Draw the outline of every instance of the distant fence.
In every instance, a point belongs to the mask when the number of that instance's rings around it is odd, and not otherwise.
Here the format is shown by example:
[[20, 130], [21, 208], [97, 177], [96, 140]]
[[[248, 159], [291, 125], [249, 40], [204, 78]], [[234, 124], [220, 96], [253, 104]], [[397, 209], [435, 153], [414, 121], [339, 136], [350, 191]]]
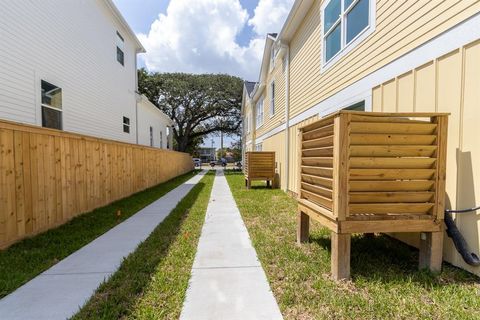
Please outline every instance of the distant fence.
[[188, 154], [113, 141], [4, 121], [0, 121], [0, 248], [6, 247], [20, 239], [62, 224], [74, 217], [168, 180], [193, 169], [192, 159]]

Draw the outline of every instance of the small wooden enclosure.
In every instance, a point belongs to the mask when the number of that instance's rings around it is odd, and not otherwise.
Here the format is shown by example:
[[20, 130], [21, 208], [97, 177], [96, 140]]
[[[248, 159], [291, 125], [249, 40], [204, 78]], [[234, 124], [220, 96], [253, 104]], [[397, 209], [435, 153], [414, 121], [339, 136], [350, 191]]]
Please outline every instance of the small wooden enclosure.
[[332, 272], [335, 279], [348, 278], [350, 271], [350, 233], [400, 232], [422, 232], [419, 265], [438, 272], [441, 268], [443, 235], [442, 230], [445, 201], [446, 151], [448, 114], [428, 113], [384, 113], [341, 111], [300, 129], [299, 136], [299, 162], [298, 229], [297, 236], [299, 243], [308, 240], [309, 217], [321, 223], [332, 231]]
[[247, 188], [251, 188], [251, 181], [258, 180], [266, 180], [267, 187], [273, 184], [273, 182], [275, 175], [275, 152], [261, 151], [251, 151], [246, 153], [245, 158], [244, 171], [245, 177], [245, 181]]

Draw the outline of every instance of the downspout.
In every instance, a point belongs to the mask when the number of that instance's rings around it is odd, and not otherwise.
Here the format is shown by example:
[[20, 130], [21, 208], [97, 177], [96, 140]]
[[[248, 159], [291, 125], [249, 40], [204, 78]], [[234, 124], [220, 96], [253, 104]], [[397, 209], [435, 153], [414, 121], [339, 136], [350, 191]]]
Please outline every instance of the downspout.
[[289, 160], [290, 145], [289, 136], [289, 89], [290, 67], [289, 45], [283, 44], [281, 45], [285, 50], [285, 58], [286, 62], [285, 71], [285, 137], [286, 141], [285, 160], [285, 192], [288, 192], [289, 186], [289, 173], [290, 169]]

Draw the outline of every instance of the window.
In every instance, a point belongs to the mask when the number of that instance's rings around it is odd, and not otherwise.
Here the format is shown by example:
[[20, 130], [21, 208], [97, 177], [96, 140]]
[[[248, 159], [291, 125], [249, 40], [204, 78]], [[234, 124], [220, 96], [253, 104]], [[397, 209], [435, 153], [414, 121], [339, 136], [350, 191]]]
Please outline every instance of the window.
[[263, 124], [263, 108], [264, 110], [263, 95], [258, 101], [256, 105], [256, 127], [257, 129], [261, 127]]
[[349, 106], [349, 107], [344, 108], [344, 110], [361, 111], [365, 111], [365, 100], [361, 101]]
[[273, 80], [270, 86], [270, 116], [274, 116], [275, 112], [275, 83]]
[[275, 47], [276, 46], [272, 45], [270, 55], [270, 69], [271, 71], [274, 67], [275, 63], [276, 52]]
[[123, 67], [124, 65], [124, 39], [117, 30], [116, 35], [117, 35], [116, 42], [116, 54], [117, 60]]
[[259, 143], [255, 145], [255, 151], [262, 151], [262, 147], [263, 149], [262, 143]]
[[159, 139], [160, 143], [160, 148], [163, 148], [163, 133], [160, 129], [160, 141]]
[[124, 116], [123, 119], [123, 132], [126, 133], [130, 133], [130, 120], [129, 118]]
[[171, 148], [170, 143], [170, 139], [171, 129], [168, 125], [166, 128], [167, 145], [167, 147], [166, 145], [167, 149], [170, 149]]
[[42, 122], [42, 126], [45, 127], [55, 129], [62, 130], [62, 89], [45, 81], [41, 80], [41, 104]]
[[374, 8], [374, 1], [366, 0], [329, 0], [322, 6], [323, 34], [323, 60], [325, 64], [329, 62], [347, 47], [352, 46], [356, 39], [360, 40], [361, 35], [369, 36], [364, 31], [369, 30], [373, 32]]
[[153, 127], [150, 126], [149, 130], [150, 136], [150, 146], [152, 147], [154, 146], [153, 133]]

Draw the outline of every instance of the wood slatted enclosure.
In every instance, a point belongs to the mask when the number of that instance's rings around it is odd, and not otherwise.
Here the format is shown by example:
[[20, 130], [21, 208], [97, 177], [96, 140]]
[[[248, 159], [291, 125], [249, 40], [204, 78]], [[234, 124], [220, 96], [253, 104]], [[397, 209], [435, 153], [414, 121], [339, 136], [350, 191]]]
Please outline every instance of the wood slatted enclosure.
[[[445, 202], [446, 149], [448, 115], [435, 113], [382, 113], [341, 111], [300, 129], [299, 136], [299, 198], [299, 220], [298, 241], [305, 241], [308, 237], [308, 216], [323, 224], [336, 234], [332, 239], [350, 242], [350, 233], [401, 232], [426, 232], [431, 239], [431, 233], [442, 233]], [[431, 259], [421, 259], [423, 264], [433, 269], [438, 269], [441, 264], [441, 243], [434, 243], [435, 251], [424, 249]], [[332, 261], [332, 271], [337, 278], [343, 278], [348, 273]], [[337, 242], [336, 247], [345, 249], [350, 247]], [[336, 255], [337, 260], [350, 254]], [[440, 250], [440, 262], [437, 258]], [[435, 234], [434, 239], [440, 238]], [[344, 237], [337, 235], [349, 235]]]
[[74, 217], [175, 177], [193, 170], [193, 162], [188, 154], [101, 139], [70, 133], [4, 121], [0, 121], [0, 248], [6, 247], [22, 238], [38, 233], [62, 224]]
[[273, 182], [275, 175], [275, 152], [261, 151], [250, 151], [246, 153], [245, 158], [244, 171], [245, 177], [245, 181], [247, 188], [251, 188], [251, 182], [255, 180], [266, 180], [267, 187], [273, 184]]

